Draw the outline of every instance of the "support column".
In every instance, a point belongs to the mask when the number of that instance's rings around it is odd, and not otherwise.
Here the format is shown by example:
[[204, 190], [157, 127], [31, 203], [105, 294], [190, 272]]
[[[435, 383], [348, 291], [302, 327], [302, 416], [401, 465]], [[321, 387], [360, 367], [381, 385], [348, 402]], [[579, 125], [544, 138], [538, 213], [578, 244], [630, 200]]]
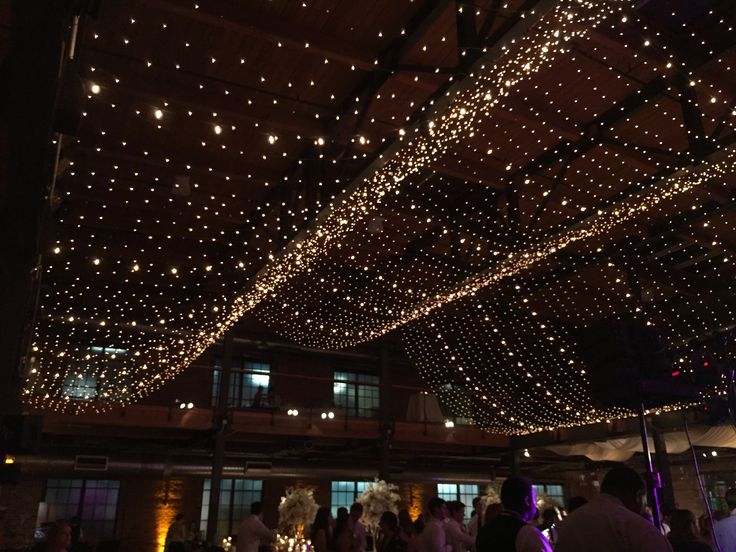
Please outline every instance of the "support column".
[[520, 455], [518, 450], [515, 449], [511, 451], [510, 464], [511, 476], [521, 476]]
[[649, 443], [644, 404], [642, 403], [639, 408], [639, 414], [640, 428], [646, 472], [646, 483], [648, 495], [648, 502], [652, 512], [654, 524], [657, 528], [661, 530], [660, 502], [660, 484], [658, 475], [654, 471]]
[[655, 427], [652, 427], [651, 433], [654, 444], [656, 465], [661, 480], [660, 499], [661, 503], [659, 508], [666, 508], [666, 511], [672, 512], [675, 506], [674, 487], [673, 489], [671, 470], [664, 437], [661, 431]]
[[209, 544], [216, 545], [216, 543], [221, 485], [225, 456], [226, 433], [228, 418], [228, 397], [233, 357], [233, 339], [232, 332], [228, 331], [224, 337], [222, 368], [220, 373], [219, 386], [213, 421], [213, 425], [215, 440], [214, 444], [210, 494], [208, 508], [208, 518], [206, 532], [206, 539]]
[[379, 403], [380, 407], [379, 421], [380, 431], [380, 455], [379, 478], [387, 481], [390, 477], [390, 451], [393, 432], [393, 416], [391, 410], [392, 405], [391, 396], [391, 383], [389, 363], [389, 350], [388, 343], [385, 339], [381, 341], [380, 364], [380, 399]]

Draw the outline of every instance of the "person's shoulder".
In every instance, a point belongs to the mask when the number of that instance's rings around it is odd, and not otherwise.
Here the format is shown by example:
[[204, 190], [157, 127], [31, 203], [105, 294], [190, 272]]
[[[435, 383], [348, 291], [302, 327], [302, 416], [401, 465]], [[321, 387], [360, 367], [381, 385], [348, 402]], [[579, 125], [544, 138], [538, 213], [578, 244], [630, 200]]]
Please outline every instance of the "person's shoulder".
[[731, 515], [716, 522], [714, 525], [715, 528], [724, 528], [728, 527], [729, 528], [733, 527], [736, 528], [736, 515]]
[[532, 549], [537, 550], [542, 549], [551, 551], [549, 544], [549, 542], [539, 529], [529, 524], [525, 524], [519, 531], [516, 538], [516, 550], [528, 550]]

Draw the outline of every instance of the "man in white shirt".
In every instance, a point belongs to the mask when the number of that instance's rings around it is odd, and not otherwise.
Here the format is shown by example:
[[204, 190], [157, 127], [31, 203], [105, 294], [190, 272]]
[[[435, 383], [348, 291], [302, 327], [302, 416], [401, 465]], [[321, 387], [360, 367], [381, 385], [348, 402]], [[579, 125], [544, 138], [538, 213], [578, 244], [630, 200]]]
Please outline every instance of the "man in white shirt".
[[424, 529], [420, 535], [419, 548], [420, 552], [449, 552], [444, 520], [448, 517], [448, 511], [446, 503], [442, 498], [434, 497], [428, 501], [429, 518]]
[[238, 538], [236, 546], [237, 552], [258, 552], [258, 549], [262, 542], [267, 543], [275, 541], [276, 537], [275, 533], [264, 525], [262, 511], [262, 502], [252, 502], [250, 509], [251, 513], [243, 520], [238, 529]]
[[736, 489], [731, 488], [727, 490], [724, 497], [730, 511], [730, 516], [717, 522], [714, 526], [714, 530], [719, 544], [723, 552], [736, 552]]
[[476, 544], [477, 552], [553, 552], [548, 542], [538, 529], [527, 523], [536, 516], [536, 494], [531, 482], [528, 478], [511, 476], [505, 480], [501, 489], [501, 500], [504, 510], [499, 516], [485, 524], [480, 530]]
[[643, 499], [646, 493], [646, 489], [643, 479], [633, 470], [626, 467], [615, 467], [607, 473], [601, 485], [601, 493], [587, 504], [573, 511], [559, 527], [559, 536], [555, 552], [671, 552], [671, 547], [668, 541], [652, 523], [643, 517]]
[[479, 531], [483, 524], [486, 504], [482, 498], [478, 496], [473, 499], [472, 503], [474, 511], [474, 514], [468, 524], [468, 532], [473, 539], [477, 538]]
[[445, 520], [445, 529], [448, 543], [452, 552], [466, 552], [475, 550], [475, 539], [469, 535], [467, 527], [464, 523], [465, 511], [465, 505], [459, 501], [452, 501], [447, 503], [448, 512], [448, 516]]

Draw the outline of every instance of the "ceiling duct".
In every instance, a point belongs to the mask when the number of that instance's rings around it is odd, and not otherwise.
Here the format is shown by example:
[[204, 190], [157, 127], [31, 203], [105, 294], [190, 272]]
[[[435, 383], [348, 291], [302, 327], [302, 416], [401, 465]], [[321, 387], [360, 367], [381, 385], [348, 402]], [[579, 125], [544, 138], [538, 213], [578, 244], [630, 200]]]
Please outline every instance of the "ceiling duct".
[[76, 455], [74, 463], [74, 471], [108, 471], [109, 458], [105, 456]]

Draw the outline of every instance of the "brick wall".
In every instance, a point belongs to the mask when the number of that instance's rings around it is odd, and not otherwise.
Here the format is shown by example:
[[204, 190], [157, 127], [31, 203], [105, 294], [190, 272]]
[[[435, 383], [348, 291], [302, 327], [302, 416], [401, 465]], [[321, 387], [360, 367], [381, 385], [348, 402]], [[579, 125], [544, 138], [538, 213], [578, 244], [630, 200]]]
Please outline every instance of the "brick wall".
[[39, 503], [45, 498], [45, 480], [24, 480], [13, 486], [0, 486], [0, 548], [20, 548], [28, 546], [32, 543], [33, 536], [36, 524]]
[[124, 552], [160, 552], [165, 539], [166, 531], [177, 513], [182, 513], [187, 523], [194, 522], [199, 525], [202, 490], [202, 481], [197, 479], [175, 480], [168, 481], [144, 479], [127, 479], [121, 482], [121, 493], [118, 506], [116, 533]]

